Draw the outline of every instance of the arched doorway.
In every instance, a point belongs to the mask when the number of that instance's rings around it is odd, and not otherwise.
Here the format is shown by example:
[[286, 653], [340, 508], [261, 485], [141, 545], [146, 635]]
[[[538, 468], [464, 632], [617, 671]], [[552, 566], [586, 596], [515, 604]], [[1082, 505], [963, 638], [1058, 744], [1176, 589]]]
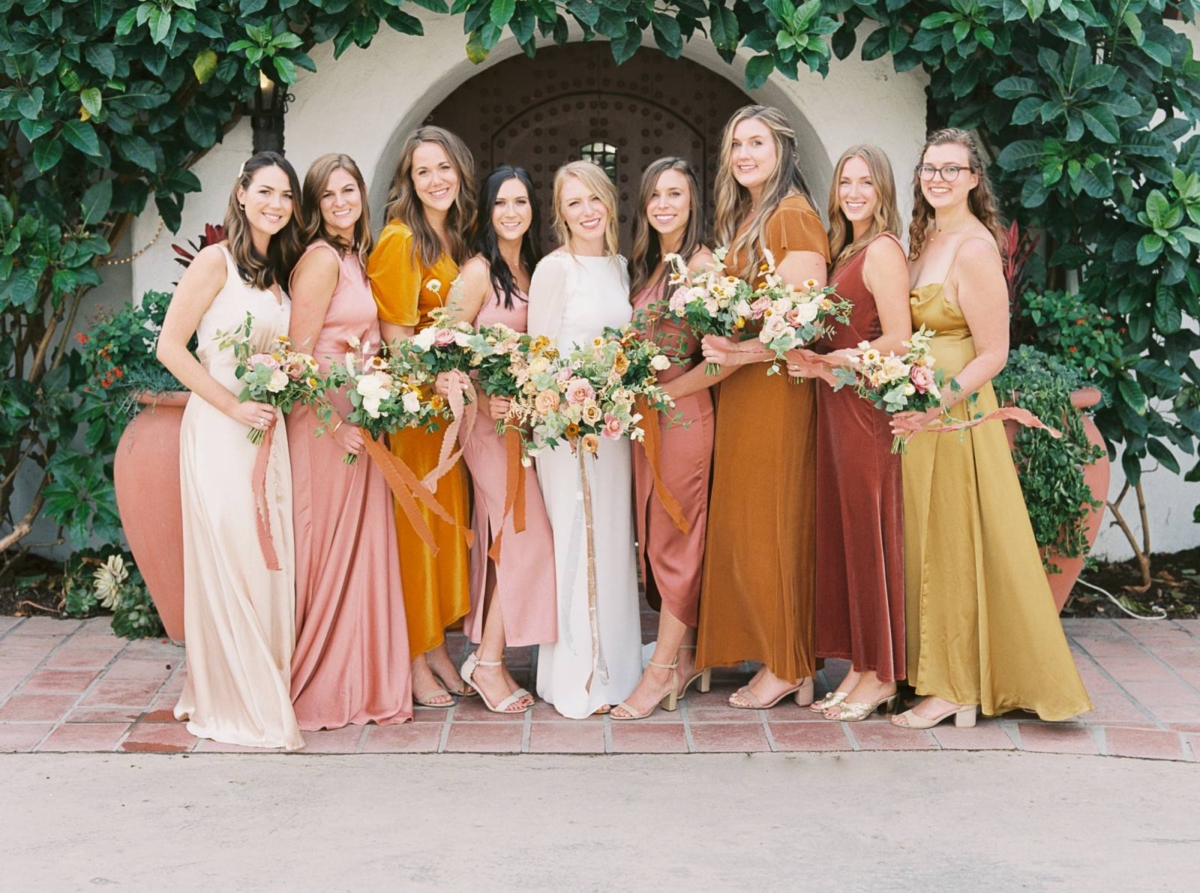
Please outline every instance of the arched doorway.
[[641, 172], [650, 161], [669, 154], [684, 157], [696, 165], [709, 220], [713, 211], [712, 196], [721, 128], [733, 112], [752, 101], [728, 79], [688, 59], [674, 60], [655, 50], [643, 49], [620, 67], [614, 63], [608, 43], [595, 42], [540, 49], [533, 60], [523, 56], [506, 59], [467, 81], [435, 108], [426, 121], [452, 130], [466, 141], [476, 159], [480, 178], [502, 162], [524, 166], [533, 178], [547, 222], [550, 216], [550, 193], [554, 171], [563, 163], [586, 156], [609, 168], [620, 193], [622, 244], [628, 249]]

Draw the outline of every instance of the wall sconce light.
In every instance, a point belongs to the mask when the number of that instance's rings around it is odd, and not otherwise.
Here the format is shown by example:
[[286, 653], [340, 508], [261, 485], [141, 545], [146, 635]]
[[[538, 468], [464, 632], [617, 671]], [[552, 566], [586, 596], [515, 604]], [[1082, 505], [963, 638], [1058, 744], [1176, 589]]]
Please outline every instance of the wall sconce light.
[[263, 151], [273, 151], [283, 154], [285, 117], [288, 104], [295, 98], [287, 92], [286, 85], [279, 84], [264, 71], [260, 69], [259, 84], [255, 92], [251, 111], [252, 115], [253, 150], [256, 153]]

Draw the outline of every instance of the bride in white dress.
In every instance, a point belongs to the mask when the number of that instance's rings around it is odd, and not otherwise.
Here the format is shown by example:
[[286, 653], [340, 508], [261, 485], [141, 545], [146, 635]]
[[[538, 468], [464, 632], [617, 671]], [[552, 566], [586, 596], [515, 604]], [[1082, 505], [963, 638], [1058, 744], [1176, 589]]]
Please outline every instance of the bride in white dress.
[[[538, 477], [554, 537], [559, 624], [558, 642], [539, 646], [536, 687], [538, 695], [568, 718], [583, 718], [630, 697], [641, 675], [641, 642], [633, 527], [630, 441], [601, 439], [598, 455], [588, 457], [588, 473], [593, 507], [598, 641], [593, 643], [588, 601], [586, 534], [578, 457], [565, 445], [539, 453], [536, 459]], [[552, 338], [563, 353], [600, 335], [605, 327], [618, 327], [632, 319], [626, 261], [617, 254], [616, 189], [598, 164], [580, 161], [567, 164], [556, 172], [553, 191], [555, 230], [563, 246], [543, 259], [533, 274], [529, 294], [528, 332]]]

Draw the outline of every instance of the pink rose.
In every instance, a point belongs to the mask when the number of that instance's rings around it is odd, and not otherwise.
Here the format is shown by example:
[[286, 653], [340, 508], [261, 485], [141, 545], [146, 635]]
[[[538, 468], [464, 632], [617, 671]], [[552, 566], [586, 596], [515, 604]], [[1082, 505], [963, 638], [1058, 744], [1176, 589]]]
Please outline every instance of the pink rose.
[[619, 418], [611, 413], [605, 414], [603, 427], [601, 432], [604, 437], [611, 440], [618, 440], [624, 435], [625, 427]]
[[934, 384], [934, 378], [932, 370], [925, 366], [913, 365], [910, 371], [910, 378], [913, 385], [919, 392], [924, 393]]
[[455, 334], [453, 330], [447, 329], [439, 329], [435, 332], [434, 339], [434, 344], [439, 347], [447, 347], [455, 343]]
[[572, 378], [566, 385], [566, 396], [568, 403], [579, 404], [591, 399], [595, 399], [595, 392], [591, 384], [586, 379], [580, 378]]
[[764, 296], [753, 302], [750, 306], [752, 318], [757, 319], [762, 317], [766, 310], [772, 306], [772, 300], [768, 297]]
[[271, 354], [265, 353], [256, 353], [251, 356], [249, 360], [250, 367], [253, 368], [260, 365], [264, 365], [275, 371], [280, 368], [279, 363]]
[[670, 297], [668, 306], [671, 312], [677, 314], [682, 314], [690, 298], [689, 289], [684, 286], [675, 290]]

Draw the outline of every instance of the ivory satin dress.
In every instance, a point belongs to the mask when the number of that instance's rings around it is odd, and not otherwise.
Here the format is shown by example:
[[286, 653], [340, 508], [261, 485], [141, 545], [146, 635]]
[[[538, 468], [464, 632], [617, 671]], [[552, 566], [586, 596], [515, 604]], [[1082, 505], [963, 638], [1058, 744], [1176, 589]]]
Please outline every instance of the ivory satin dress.
[[[452, 526], [418, 504], [439, 548], [436, 554], [426, 546], [398, 506], [395, 515], [410, 653], [413, 659], [444, 643], [446, 629], [460, 621], [469, 611], [470, 560], [468, 547], [458, 528], [470, 527], [469, 488], [466, 468], [459, 462], [438, 482], [435, 497], [457, 524]], [[428, 269], [413, 252], [415, 238], [408, 226], [394, 221], [384, 228], [368, 262], [368, 274], [381, 321], [422, 330], [430, 324], [429, 311], [442, 305], [459, 268], [445, 253]], [[420, 479], [436, 468], [444, 431], [444, 421], [432, 433], [421, 429], [405, 429], [390, 437], [391, 449]]]
[[[718, 385], [712, 491], [710, 496], [698, 631], [697, 664], [700, 668], [760, 660], [779, 678], [794, 682], [815, 672], [814, 644], [816, 533], [816, 402], [814, 381], [792, 384], [786, 374], [768, 376], [765, 362], [742, 366]], [[810, 251], [829, 259], [828, 240], [819, 216], [803, 196], [793, 195], [783, 199], [765, 227], [765, 243], [779, 265], [789, 251]], [[733, 272], [744, 268], [743, 258], [730, 258], [726, 264]]]
[[[905, 521], [908, 679], [919, 695], [937, 696], [961, 705], [978, 704], [987, 716], [1023, 708], [1048, 721], [1074, 717], [1093, 707], [1069, 651], [1042, 564], [1001, 421], [990, 421], [958, 433], [919, 433], [911, 439], [903, 459]], [[972, 336], [962, 311], [947, 300], [940, 282], [914, 288], [911, 298], [913, 329], [924, 325], [936, 331], [929, 350], [950, 381], [976, 356]], [[998, 408], [990, 381], [977, 391], [977, 402], [962, 401], [950, 411], [960, 421]]]
[[[598, 454], [586, 458], [593, 506], [599, 652], [594, 652], [589, 614], [586, 538], [579, 458], [566, 443], [540, 452], [536, 458], [537, 472], [554, 539], [557, 585], [558, 641], [539, 646], [536, 693], [567, 718], [585, 718], [603, 705], [616, 705], [631, 695], [641, 677], [641, 640], [632, 503], [631, 442], [601, 438]], [[560, 249], [544, 258], [535, 270], [530, 289], [528, 333], [551, 337], [564, 355], [575, 345], [589, 343], [607, 326], [617, 327], [631, 320], [628, 275], [623, 258], [574, 256]], [[598, 655], [608, 674], [593, 670]]]
[[[353, 465], [344, 464], [344, 450], [326, 430], [313, 407], [300, 406], [288, 414], [287, 423], [293, 482], [293, 512], [296, 547], [296, 648], [292, 663], [291, 690], [298, 721], [304, 730], [333, 729], [349, 724], [402, 723], [412, 718], [411, 670], [391, 491], [376, 465], [364, 452]], [[339, 258], [339, 278], [320, 332], [312, 348], [296, 345], [312, 354], [325, 375], [332, 361], [341, 363], [354, 338], [377, 354], [381, 341], [375, 303], [360, 259], [352, 251], [342, 255], [325, 241], [316, 241], [305, 252], [327, 251]], [[341, 419], [352, 410], [347, 396], [341, 391], [326, 394]]]
[[[184, 616], [188, 678], [173, 713], [193, 735], [235, 745], [294, 750], [305, 746], [291, 703], [289, 683], [295, 636], [294, 597], [295, 556], [292, 521], [292, 491], [286, 427], [276, 418], [269, 442], [256, 447], [248, 438], [249, 429], [193, 393], [184, 412], [179, 436], [184, 558]], [[197, 325], [198, 359], [212, 377], [234, 394], [241, 393], [233, 351], [218, 349], [218, 332], [230, 333], [253, 316], [250, 340], [257, 351], [272, 351], [277, 335], [287, 334], [291, 302], [244, 282], [228, 250], [222, 245], [227, 267], [226, 281]], [[265, 491], [271, 539], [281, 570], [270, 570], [260, 545], [251, 478], [260, 450], [269, 450]]]
[[[495, 565], [495, 597], [499, 599], [507, 646], [525, 646], [555, 641], [557, 635], [556, 586], [553, 536], [535, 468], [525, 466], [525, 530], [516, 533], [512, 517], [504, 518], [507, 477], [507, 451], [505, 438], [496, 434], [494, 422], [480, 414], [466, 442], [463, 457], [471, 474], [474, 497], [473, 526], [476, 542], [471, 554], [471, 610], [463, 624], [470, 641], [480, 643], [486, 611], [485, 601], [489, 560], [487, 553], [498, 531], [503, 530], [499, 563]], [[516, 291], [511, 308], [505, 308], [493, 285], [474, 322], [479, 329], [502, 323], [517, 332], [526, 332], [528, 316], [527, 297]]]

